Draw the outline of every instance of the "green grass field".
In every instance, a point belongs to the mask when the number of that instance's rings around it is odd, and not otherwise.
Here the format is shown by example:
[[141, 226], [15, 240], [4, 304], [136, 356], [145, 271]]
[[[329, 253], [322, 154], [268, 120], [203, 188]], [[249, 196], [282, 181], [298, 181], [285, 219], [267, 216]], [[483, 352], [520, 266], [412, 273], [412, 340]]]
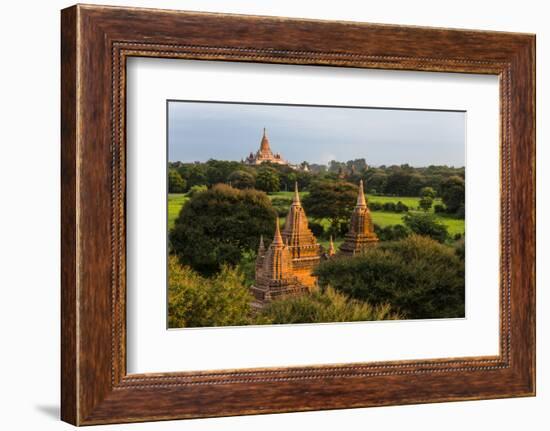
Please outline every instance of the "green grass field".
[[178, 216], [180, 211], [183, 206], [189, 199], [185, 194], [168, 194], [168, 229], [170, 230], [174, 225], [175, 221]]
[[[169, 194], [168, 199], [168, 228], [171, 229], [181, 209], [189, 198], [184, 194]], [[381, 227], [398, 224], [402, 224], [403, 213], [396, 213], [380, 211], [372, 211], [373, 222]], [[410, 208], [416, 210], [419, 198], [410, 197], [388, 196], [376, 196], [368, 195], [369, 202], [380, 202], [380, 203], [401, 201]], [[456, 234], [465, 232], [465, 221], [461, 219], [457, 219], [439, 214], [435, 216], [447, 226], [449, 234], [452, 236]], [[293, 192], [277, 192], [269, 195], [269, 199], [280, 198], [292, 199]], [[300, 192], [300, 197], [303, 199], [309, 192]], [[328, 248], [328, 241], [320, 241], [324, 246]], [[327, 219], [322, 221], [326, 228], [329, 223]], [[434, 204], [441, 203], [440, 199], [435, 199]], [[282, 217], [280, 220], [281, 226], [285, 225]], [[334, 246], [339, 246], [336, 242]], [[429, 212], [433, 212], [433, 208]]]

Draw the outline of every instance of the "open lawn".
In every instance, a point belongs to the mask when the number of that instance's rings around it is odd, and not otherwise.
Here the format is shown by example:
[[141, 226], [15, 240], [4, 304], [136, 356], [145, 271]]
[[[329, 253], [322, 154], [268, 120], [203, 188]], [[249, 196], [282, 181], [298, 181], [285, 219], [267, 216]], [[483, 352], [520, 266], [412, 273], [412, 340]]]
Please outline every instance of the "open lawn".
[[[189, 198], [184, 194], [169, 194], [168, 199], [168, 228], [171, 229], [181, 209]], [[373, 222], [382, 227], [398, 224], [402, 224], [402, 218], [405, 213], [398, 213], [379, 211], [372, 211]], [[410, 208], [417, 208], [419, 198], [410, 197], [388, 196], [378, 196], [368, 195], [369, 202], [380, 202], [380, 203], [401, 201]], [[465, 232], [465, 222], [461, 219], [457, 219], [443, 215], [437, 214], [436, 217], [447, 226], [450, 235], [452, 236], [456, 234]], [[269, 195], [269, 199], [280, 198], [292, 199], [293, 192], [277, 192]], [[303, 199], [309, 192], [300, 192], [300, 197]], [[328, 241], [320, 241], [324, 246], [328, 248]], [[321, 222], [327, 227], [329, 223], [327, 219]], [[280, 219], [281, 226], [284, 225], [284, 219]], [[440, 203], [440, 199], [436, 199], [434, 203]], [[429, 211], [433, 212], [433, 208]], [[335, 243], [336, 247], [339, 244]]]
[[168, 194], [168, 228], [169, 230], [173, 228], [175, 221], [178, 216], [180, 211], [183, 206], [189, 199], [185, 194]]

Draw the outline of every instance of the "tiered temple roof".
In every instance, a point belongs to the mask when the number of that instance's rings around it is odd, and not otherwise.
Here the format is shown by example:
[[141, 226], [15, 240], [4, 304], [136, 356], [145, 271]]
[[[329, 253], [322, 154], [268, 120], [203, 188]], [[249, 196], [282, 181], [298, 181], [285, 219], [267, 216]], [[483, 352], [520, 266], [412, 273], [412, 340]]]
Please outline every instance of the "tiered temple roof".
[[315, 285], [316, 279], [311, 275], [314, 269], [318, 264], [320, 260], [322, 252], [321, 247], [317, 240], [309, 228], [307, 217], [301, 203], [297, 183], [295, 183], [295, 189], [292, 203], [289, 209], [282, 234], [282, 238], [288, 246], [292, 258], [294, 273], [305, 284], [311, 287]]
[[283, 241], [279, 227], [279, 222], [277, 218], [274, 238], [266, 252], [263, 243], [263, 239], [261, 239], [256, 264], [256, 279], [251, 291], [254, 297], [253, 307], [259, 309], [276, 298], [301, 295], [308, 292], [308, 288], [300, 282], [298, 278], [294, 273], [293, 268], [292, 257], [288, 247]]
[[267, 162], [284, 165], [288, 165], [288, 162], [283, 159], [279, 153], [273, 153], [270, 146], [269, 140], [266, 133], [266, 129], [264, 128], [259, 150], [255, 153], [250, 153], [248, 157], [244, 160], [246, 164], [253, 165], [258, 165], [262, 163]]
[[357, 202], [351, 217], [350, 227], [348, 232], [345, 237], [344, 243], [340, 247], [340, 252], [344, 255], [353, 255], [360, 254], [366, 248], [375, 244], [378, 242], [378, 238], [374, 231], [372, 219], [363, 190], [363, 181], [360, 182]]

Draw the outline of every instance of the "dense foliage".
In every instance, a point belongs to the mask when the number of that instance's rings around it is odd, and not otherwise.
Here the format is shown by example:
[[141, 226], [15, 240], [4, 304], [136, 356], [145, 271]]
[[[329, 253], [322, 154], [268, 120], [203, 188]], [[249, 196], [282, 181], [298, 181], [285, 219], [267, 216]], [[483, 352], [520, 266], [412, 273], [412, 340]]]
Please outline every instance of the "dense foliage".
[[338, 230], [340, 223], [344, 223], [348, 224], [357, 199], [358, 188], [356, 185], [343, 181], [318, 181], [311, 184], [309, 189], [309, 193], [303, 200], [303, 205], [307, 215], [313, 218], [321, 219], [325, 218], [329, 219], [333, 230]]
[[[247, 188], [242, 185], [249, 183], [250, 177], [241, 173], [245, 172], [252, 176], [256, 182], [259, 171], [268, 168], [278, 175], [279, 181], [278, 187], [275, 191], [285, 191], [292, 190], [296, 180], [301, 190], [308, 190], [311, 183], [315, 181], [344, 181], [357, 185], [360, 179], [364, 180], [367, 193], [371, 194], [401, 196], [414, 196], [421, 197], [427, 195], [433, 198], [446, 195], [451, 208], [450, 212], [455, 213], [464, 199], [461, 195], [461, 190], [460, 180], [464, 181], [465, 169], [446, 166], [413, 167], [406, 164], [398, 165], [371, 167], [367, 165], [365, 159], [356, 159], [345, 162], [330, 161], [328, 165], [322, 165], [302, 163], [301, 167], [307, 166], [308, 170], [296, 170], [288, 166], [265, 163], [259, 166], [249, 166], [243, 163], [232, 161], [209, 160], [203, 163], [197, 162], [193, 163], [171, 162], [168, 167], [177, 171], [185, 182], [187, 189], [195, 185], [205, 185], [210, 187], [218, 183], [230, 184], [238, 188]], [[236, 177], [246, 177], [243, 184]], [[270, 185], [270, 190], [275, 188], [275, 180]]]
[[186, 182], [175, 169], [170, 169], [168, 179], [169, 184], [168, 188], [170, 193], [183, 193], [186, 189]]
[[225, 264], [236, 266], [240, 261], [244, 253], [257, 250], [260, 235], [271, 239], [274, 230], [276, 213], [265, 193], [255, 190], [239, 190], [219, 183], [211, 189], [195, 194], [182, 209], [170, 234], [170, 244], [173, 252], [179, 257], [181, 261], [203, 274], [211, 274], [219, 270]]
[[274, 192], [279, 191], [280, 187], [280, 178], [278, 173], [275, 169], [268, 167], [264, 167], [259, 170], [256, 179], [255, 185], [257, 189], [266, 192]]
[[458, 214], [461, 210], [463, 218], [465, 199], [465, 184], [464, 179], [458, 176], [452, 176], [444, 181], [441, 186], [441, 197], [448, 211], [446, 212]]
[[309, 295], [288, 298], [274, 301], [263, 310], [261, 314], [265, 321], [274, 324], [305, 323], [343, 322], [382, 320], [394, 320], [403, 317], [394, 312], [388, 304], [383, 304], [372, 306], [367, 303], [349, 298], [345, 295], [330, 288], [323, 290], [315, 290]]
[[347, 258], [334, 259], [322, 262], [316, 271], [320, 286], [325, 287], [329, 286], [351, 297], [374, 305], [389, 304], [410, 319], [464, 317], [465, 288], [464, 283], [464, 262], [453, 248], [441, 244], [429, 238], [416, 235], [412, 235], [400, 241], [383, 243], [366, 251], [363, 255]]
[[169, 256], [168, 323], [170, 328], [239, 325], [250, 324], [250, 303], [252, 298], [248, 290], [243, 283], [243, 277], [237, 270], [224, 266], [216, 276], [208, 278], [202, 277], [187, 266], [181, 266], [175, 256]]
[[445, 242], [449, 237], [447, 228], [444, 224], [437, 220], [433, 214], [428, 213], [408, 213], [403, 218], [403, 222], [408, 229], [415, 234], [427, 236], [441, 243]]

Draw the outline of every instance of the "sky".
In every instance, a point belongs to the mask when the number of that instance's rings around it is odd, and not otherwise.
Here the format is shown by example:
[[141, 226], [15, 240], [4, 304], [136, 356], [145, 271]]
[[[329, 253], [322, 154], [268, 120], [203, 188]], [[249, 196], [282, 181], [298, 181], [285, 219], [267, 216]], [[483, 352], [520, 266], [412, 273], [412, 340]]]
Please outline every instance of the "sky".
[[258, 149], [265, 126], [272, 150], [294, 165], [306, 161], [310, 163], [325, 164], [332, 160], [344, 162], [362, 157], [371, 166], [408, 164], [417, 167], [433, 165], [465, 166], [465, 112], [310, 106], [294, 105], [244, 104], [204, 102], [168, 101], [168, 136], [169, 160], [186, 162], [205, 161], [211, 159], [239, 161]]

